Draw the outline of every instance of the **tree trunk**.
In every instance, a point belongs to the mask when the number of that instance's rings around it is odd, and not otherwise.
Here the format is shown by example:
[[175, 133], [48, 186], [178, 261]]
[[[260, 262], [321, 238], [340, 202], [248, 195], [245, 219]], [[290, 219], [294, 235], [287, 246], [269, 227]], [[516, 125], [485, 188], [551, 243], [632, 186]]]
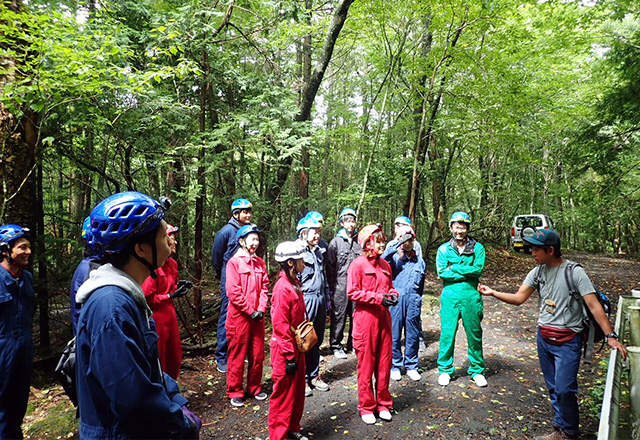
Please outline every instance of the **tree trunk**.
[[[342, 0], [334, 12], [333, 18], [328, 30], [323, 47], [322, 54], [308, 81], [304, 87], [298, 113], [295, 118], [296, 122], [309, 121], [311, 118], [311, 111], [316, 95], [332, 56], [335, 45], [341, 30], [347, 18], [349, 8], [355, 0]], [[262, 228], [265, 232], [270, 230], [272, 221], [274, 219], [277, 208], [280, 202], [281, 193], [289, 176], [293, 157], [290, 155], [279, 161], [277, 168], [276, 177], [266, 188], [266, 202], [273, 207], [265, 211], [261, 216], [261, 224]]]

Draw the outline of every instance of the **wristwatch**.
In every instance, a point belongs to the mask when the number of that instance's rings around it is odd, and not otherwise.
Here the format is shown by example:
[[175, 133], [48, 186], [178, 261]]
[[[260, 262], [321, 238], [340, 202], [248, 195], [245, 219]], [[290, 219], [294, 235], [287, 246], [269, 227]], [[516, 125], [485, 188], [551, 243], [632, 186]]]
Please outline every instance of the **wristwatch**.
[[612, 338], [617, 340], [619, 338], [617, 333], [616, 332], [612, 332], [608, 334], [607, 333], [606, 338]]

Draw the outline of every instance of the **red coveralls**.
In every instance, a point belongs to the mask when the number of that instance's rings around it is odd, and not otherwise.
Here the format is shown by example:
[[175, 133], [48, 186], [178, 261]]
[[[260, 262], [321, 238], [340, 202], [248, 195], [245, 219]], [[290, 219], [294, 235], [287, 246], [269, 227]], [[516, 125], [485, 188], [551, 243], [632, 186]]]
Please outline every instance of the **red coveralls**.
[[[268, 426], [270, 440], [286, 440], [288, 431], [299, 432], [301, 428], [300, 421], [303, 413], [305, 396], [305, 354], [298, 351], [291, 327], [295, 328], [305, 319], [305, 305], [302, 291], [296, 292], [284, 272], [281, 271], [273, 290], [271, 312], [273, 332], [270, 344], [273, 387], [273, 392], [270, 398]], [[287, 375], [285, 371], [285, 360], [296, 357], [297, 369], [294, 376]]]
[[[391, 269], [388, 263], [384, 259], [377, 257], [368, 257], [363, 255], [355, 259], [348, 268], [347, 293], [348, 298], [354, 302], [355, 307], [353, 315], [353, 345], [356, 352], [357, 360], [359, 411], [361, 415], [390, 410], [393, 403], [389, 388], [390, 373], [392, 362], [392, 329], [391, 316], [388, 308], [381, 305], [384, 294], [391, 293], [398, 295], [392, 284]], [[374, 394], [372, 377], [376, 377], [376, 389]]]
[[229, 300], [229, 305], [227, 319], [225, 324], [228, 342], [227, 365], [227, 394], [229, 398], [244, 397], [243, 382], [244, 358], [248, 357], [247, 394], [253, 396], [261, 392], [261, 385], [263, 372], [265, 324], [264, 318], [260, 320], [251, 320], [250, 315], [256, 311], [266, 312], [268, 300], [268, 286], [269, 282], [264, 261], [259, 257], [250, 255], [241, 248], [228, 262], [226, 268], [226, 290]]
[[169, 298], [169, 294], [175, 291], [178, 280], [178, 264], [173, 258], [168, 258], [161, 268], [156, 269], [157, 278], [148, 277], [141, 286], [148, 304], [152, 310], [158, 336], [157, 344], [161, 366], [163, 371], [176, 380], [180, 372], [182, 357], [182, 348], [177, 318], [173, 301]]

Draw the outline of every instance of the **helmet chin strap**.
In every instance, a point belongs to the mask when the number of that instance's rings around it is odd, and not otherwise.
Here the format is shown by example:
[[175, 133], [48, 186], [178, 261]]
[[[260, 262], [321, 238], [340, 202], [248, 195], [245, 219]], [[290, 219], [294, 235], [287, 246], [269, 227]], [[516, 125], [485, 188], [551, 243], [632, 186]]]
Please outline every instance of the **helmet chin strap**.
[[151, 243], [152, 255], [152, 259], [153, 263], [148, 262], [147, 260], [141, 257], [134, 251], [133, 256], [144, 265], [149, 269], [150, 275], [152, 279], [157, 279], [157, 275], [156, 270], [158, 268], [157, 261], [157, 249], [156, 245], [155, 240]]

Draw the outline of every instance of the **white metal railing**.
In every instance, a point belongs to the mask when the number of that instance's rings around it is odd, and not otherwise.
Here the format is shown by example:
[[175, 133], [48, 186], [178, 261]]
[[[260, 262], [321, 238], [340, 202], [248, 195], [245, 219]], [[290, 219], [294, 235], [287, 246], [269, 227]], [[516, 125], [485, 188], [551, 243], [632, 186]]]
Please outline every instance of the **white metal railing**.
[[[640, 291], [632, 289], [632, 295], [619, 297], [614, 329], [624, 343], [631, 343], [628, 347], [630, 372], [629, 383], [629, 391], [631, 407], [631, 418], [628, 422], [632, 427], [632, 436], [634, 440], [640, 440], [640, 322]], [[618, 431], [620, 424], [620, 417], [619, 413], [621, 390], [627, 384], [621, 384], [622, 370], [628, 367], [617, 350], [612, 350], [610, 355], [598, 433], [598, 440], [618, 440]], [[629, 329], [629, 340], [624, 339]]]

